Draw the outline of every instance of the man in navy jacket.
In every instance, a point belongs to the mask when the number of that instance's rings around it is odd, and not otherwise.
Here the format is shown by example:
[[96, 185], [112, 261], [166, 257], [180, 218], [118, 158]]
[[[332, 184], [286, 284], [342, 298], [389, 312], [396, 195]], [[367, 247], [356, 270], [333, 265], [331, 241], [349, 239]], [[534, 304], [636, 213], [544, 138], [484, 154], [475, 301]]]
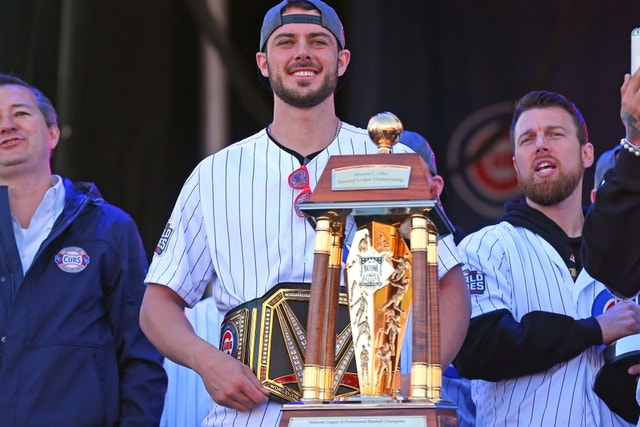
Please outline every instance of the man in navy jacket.
[[163, 403], [166, 380], [161, 356], [139, 329], [138, 316], [148, 264], [137, 228], [131, 217], [118, 208], [105, 202], [93, 183], [72, 182], [51, 173], [50, 158], [59, 138], [56, 113], [50, 101], [38, 90], [17, 77], [0, 74], [0, 427], [53, 426], [147, 426], [158, 425]]

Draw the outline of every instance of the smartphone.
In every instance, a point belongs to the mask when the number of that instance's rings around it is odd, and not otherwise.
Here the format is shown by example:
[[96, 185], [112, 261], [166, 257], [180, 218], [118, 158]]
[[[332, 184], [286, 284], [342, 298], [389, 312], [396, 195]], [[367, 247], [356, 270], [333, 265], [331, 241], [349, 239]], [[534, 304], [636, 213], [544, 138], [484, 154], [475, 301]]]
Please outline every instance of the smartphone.
[[640, 27], [639, 27], [632, 30], [631, 35], [631, 74], [634, 74], [636, 70], [640, 67]]

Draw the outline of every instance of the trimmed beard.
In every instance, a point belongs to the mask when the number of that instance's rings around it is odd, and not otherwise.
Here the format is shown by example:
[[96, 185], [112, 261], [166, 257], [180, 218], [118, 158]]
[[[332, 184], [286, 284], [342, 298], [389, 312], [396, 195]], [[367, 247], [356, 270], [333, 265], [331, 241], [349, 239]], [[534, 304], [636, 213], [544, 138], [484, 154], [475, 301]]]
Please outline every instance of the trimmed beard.
[[584, 173], [584, 167], [581, 165], [565, 173], [561, 169], [559, 174], [552, 179], [539, 180], [531, 175], [525, 177], [519, 173], [517, 177], [520, 187], [527, 198], [536, 203], [542, 206], [550, 206], [560, 202], [568, 198], [574, 191], [578, 185]]
[[323, 78], [321, 86], [316, 90], [301, 94], [297, 90], [286, 88], [279, 77], [269, 69], [269, 75], [275, 77], [270, 79], [271, 88], [274, 94], [287, 104], [297, 108], [311, 108], [321, 103], [331, 96], [335, 91], [338, 79], [337, 70], [334, 73], [328, 74]]

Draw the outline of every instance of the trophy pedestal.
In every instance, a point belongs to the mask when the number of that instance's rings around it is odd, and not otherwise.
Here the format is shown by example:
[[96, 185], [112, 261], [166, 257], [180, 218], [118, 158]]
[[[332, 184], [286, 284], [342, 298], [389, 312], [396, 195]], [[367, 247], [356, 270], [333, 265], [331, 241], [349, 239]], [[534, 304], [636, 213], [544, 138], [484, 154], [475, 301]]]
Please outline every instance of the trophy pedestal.
[[406, 402], [373, 404], [369, 403], [360, 403], [334, 402], [319, 404], [291, 403], [283, 405], [279, 427], [315, 427], [319, 425], [329, 425], [338, 424], [351, 427], [369, 427], [373, 425], [401, 425], [407, 427], [453, 427], [458, 426], [456, 408], [453, 404], [447, 402], [429, 403]]

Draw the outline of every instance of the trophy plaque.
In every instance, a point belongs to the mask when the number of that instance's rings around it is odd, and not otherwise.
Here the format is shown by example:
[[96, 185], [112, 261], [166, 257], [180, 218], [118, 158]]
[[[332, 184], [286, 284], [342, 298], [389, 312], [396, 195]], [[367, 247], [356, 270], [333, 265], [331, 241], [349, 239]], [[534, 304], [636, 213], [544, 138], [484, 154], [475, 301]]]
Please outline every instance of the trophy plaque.
[[[368, 426], [372, 424], [400, 424], [406, 427], [452, 427], [458, 425], [455, 405], [441, 399], [440, 338], [437, 239], [439, 231], [452, 228], [437, 199], [431, 196], [429, 189], [430, 171], [418, 153], [392, 154], [391, 149], [397, 142], [403, 129], [400, 120], [393, 114], [386, 112], [373, 116], [368, 125], [369, 135], [378, 147], [378, 154], [335, 156], [330, 158], [310, 199], [298, 207], [307, 215], [316, 219], [316, 238], [302, 381], [302, 399], [283, 405], [279, 427], [302, 427], [338, 423], [349, 426]], [[341, 277], [345, 278], [352, 338], [360, 393], [339, 399], [332, 393], [335, 380], [336, 314]], [[407, 396], [402, 395], [399, 369], [402, 344], [405, 339], [410, 311], [412, 320], [410, 389]], [[344, 235], [347, 216], [353, 216], [359, 225], [343, 268]]]

